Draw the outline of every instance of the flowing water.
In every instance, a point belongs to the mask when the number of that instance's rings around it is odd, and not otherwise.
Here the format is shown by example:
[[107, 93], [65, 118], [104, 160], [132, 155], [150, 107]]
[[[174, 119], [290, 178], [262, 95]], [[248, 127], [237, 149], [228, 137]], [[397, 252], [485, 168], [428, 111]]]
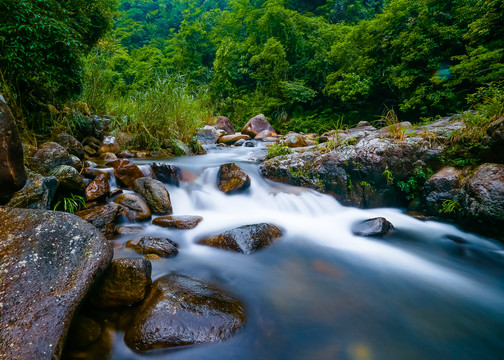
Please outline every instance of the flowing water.
[[[175, 215], [201, 215], [204, 219], [194, 230], [169, 230], [143, 222], [144, 235], [158, 235], [170, 238], [179, 244], [179, 256], [153, 263], [153, 280], [174, 271], [211, 282], [239, 297], [247, 306], [247, 321], [245, 326], [229, 340], [214, 344], [193, 346], [142, 354], [135, 353], [124, 344], [121, 332], [116, 333], [110, 359], [335, 359], [369, 360], [412, 359], [460, 359], [476, 360], [504, 358], [504, 248], [494, 241], [466, 233], [450, 225], [433, 222], [422, 222], [406, 215], [400, 209], [380, 209], [364, 210], [342, 206], [332, 197], [315, 191], [276, 183], [263, 179], [260, 175], [258, 163], [253, 160], [264, 154], [265, 148], [214, 148], [205, 156], [170, 159], [166, 161], [183, 169], [183, 180], [179, 187], [168, 185]], [[260, 222], [272, 223], [284, 229], [286, 234], [271, 246], [252, 255], [244, 255], [197, 245], [198, 239], [240, 226]], [[244, 194], [228, 196], [219, 192], [215, 184], [219, 165], [234, 161], [252, 178], [251, 188]], [[382, 215], [393, 223], [397, 231], [384, 239], [361, 238], [353, 235], [349, 229], [355, 222]], [[113, 240], [116, 258], [141, 256], [124, 247], [125, 241], [139, 237], [126, 234]]]

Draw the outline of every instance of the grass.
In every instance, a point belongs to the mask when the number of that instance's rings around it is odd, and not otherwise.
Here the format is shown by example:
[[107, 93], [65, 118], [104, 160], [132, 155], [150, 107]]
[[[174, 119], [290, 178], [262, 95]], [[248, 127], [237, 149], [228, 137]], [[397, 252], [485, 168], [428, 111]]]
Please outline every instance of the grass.
[[385, 124], [388, 131], [392, 138], [402, 141], [406, 138], [406, 128], [404, 128], [399, 120], [396, 112], [392, 109], [389, 109], [386, 114], [381, 117], [380, 122]]
[[62, 211], [74, 214], [76, 212], [82, 209], [86, 208], [86, 202], [83, 196], [72, 194], [67, 197], [61, 197], [56, 203], [53, 208], [54, 211]]
[[279, 156], [286, 155], [293, 153], [293, 150], [287, 146], [282, 142], [281, 142], [273, 144], [270, 148], [269, 146], [268, 152], [266, 156], [269, 159]]

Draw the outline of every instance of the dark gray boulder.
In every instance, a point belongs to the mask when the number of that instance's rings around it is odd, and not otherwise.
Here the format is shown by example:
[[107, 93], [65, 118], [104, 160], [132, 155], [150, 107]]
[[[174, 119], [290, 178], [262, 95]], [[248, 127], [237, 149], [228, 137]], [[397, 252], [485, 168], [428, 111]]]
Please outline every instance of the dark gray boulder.
[[58, 186], [58, 181], [56, 177], [52, 176], [46, 177], [34, 172], [28, 172], [28, 179], [25, 185], [22, 189], [15, 193], [6, 206], [17, 208], [41, 209], [45, 209], [47, 210], [52, 209], [52, 205]]
[[65, 148], [69, 154], [77, 156], [81, 161], [84, 157], [85, 152], [84, 150], [84, 146], [75, 138], [71, 135], [66, 133], [61, 133], [63, 134], [59, 134], [55, 141], [55, 142], [59, 144]]
[[162, 215], [167, 215], [172, 214], [173, 210], [172, 207], [169, 193], [161, 181], [146, 177], [142, 177], [134, 181], [133, 186], [134, 191], [138, 193], [144, 197], [152, 213]]
[[35, 154], [32, 159], [29, 160], [29, 168], [40, 173], [43, 175], [49, 175], [50, 171], [59, 166], [64, 165], [72, 166], [75, 163], [71, 156], [65, 148], [59, 144], [54, 142], [48, 142], [41, 145]]
[[153, 254], [157, 255], [161, 257], [175, 257], [178, 253], [178, 245], [173, 241], [167, 238], [145, 236], [140, 239], [138, 243], [134, 246], [134, 250], [138, 253], [143, 254]]
[[357, 223], [352, 226], [352, 231], [354, 235], [368, 237], [382, 237], [394, 229], [393, 225], [386, 219], [382, 217], [375, 218], [362, 221]]
[[0, 353], [4, 359], [57, 359], [61, 357], [63, 343], [75, 311], [87, 293], [95, 279], [105, 270], [112, 258], [113, 253], [111, 245], [93, 226], [73, 215], [65, 213], [40, 210], [16, 209], [4, 207], [0, 209], [0, 253], [2, 257], [0, 264], [0, 271], [3, 275], [0, 284], [2, 315], [0, 319]]

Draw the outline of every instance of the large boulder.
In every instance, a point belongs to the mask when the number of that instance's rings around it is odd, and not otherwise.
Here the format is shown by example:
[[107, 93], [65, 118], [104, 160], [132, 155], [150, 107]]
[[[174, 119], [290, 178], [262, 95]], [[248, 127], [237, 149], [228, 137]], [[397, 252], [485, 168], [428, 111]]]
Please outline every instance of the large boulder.
[[54, 142], [48, 142], [41, 145], [38, 150], [33, 157], [29, 162], [29, 168], [40, 173], [43, 175], [49, 175], [50, 171], [59, 166], [64, 165], [72, 166], [75, 163], [71, 156], [65, 148], [59, 144]]
[[250, 187], [251, 181], [249, 176], [239, 168], [236, 164], [232, 163], [228, 163], [220, 166], [217, 177], [217, 185], [219, 189], [223, 192], [227, 194], [232, 194], [242, 192], [246, 190]]
[[119, 159], [106, 164], [114, 168], [114, 174], [116, 178], [120, 183], [129, 188], [133, 186], [134, 181], [139, 178], [144, 177], [144, 175], [137, 165], [125, 159]]
[[142, 300], [145, 296], [151, 284], [151, 276], [152, 266], [149, 260], [139, 258], [123, 258], [119, 259], [114, 259], [109, 266], [90, 296], [91, 304], [99, 308], [106, 308], [122, 306], [130, 306]]
[[494, 233], [503, 238], [502, 232], [504, 229], [504, 165], [498, 164], [483, 164], [476, 169], [471, 177], [465, 181], [460, 194], [461, 215], [467, 225], [474, 227], [483, 232], [489, 232]]
[[7, 359], [60, 359], [62, 351], [63, 343], [75, 311], [87, 293], [95, 279], [104, 271], [112, 258], [113, 253], [111, 245], [93, 226], [71, 214], [49, 211], [6, 208], [0, 208], [0, 253], [2, 257], [0, 264], [0, 272], [2, 276], [0, 284], [0, 298], [2, 314], [0, 318], [0, 357]]
[[134, 191], [138, 193], [144, 197], [150, 209], [154, 214], [167, 215], [173, 212], [169, 193], [161, 181], [146, 177], [141, 177], [143, 178], [136, 179], [133, 185]]
[[245, 225], [208, 238], [201, 239], [198, 243], [202, 245], [210, 246], [222, 249], [247, 254], [251, 254], [261, 249], [268, 247], [272, 243], [283, 235], [283, 231], [274, 225], [262, 223], [261, 224]]
[[167, 184], [178, 186], [181, 178], [182, 178], [181, 170], [175, 166], [167, 164], [161, 164], [153, 163], [150, 166], [152, 172], [155, 179]]
[[13, 196], [7, 204], [7, 206], [16, 208], [43, 209], [47, 210], [52, 209], [52, 205], [58, 186], [58, 181], [56, 177], [52, 176], [45, 177], [35, 172], [29, 172], [27, 181], [24, 187], [13, 195]]
[[259, 114], [248, 121], [242, 129], [240, 133], [251, 136], [253, 138], [262, 131], [266, 130], [270, 130], [273, 135], [277, 134], [269, 122], [263, 114]]
[[99, 172], [92, 182], [87, 186], [86, 191], [86, 202], [99, 201], [105, 201], [110, 194], [109, 174], [105, 172]]
[[196, 227], [204, 218], [200, 216], [180, 215], [178, 216], [171, 216], [159, 217], [153, 220], [152, 224], [167, 228], [186, 229], [192, 229]]
[[142, 351], [194, 344], [218, 342], [229, 338], [244, 325], [246, 314], [244, 305], [237, 299], [214, 286], [188, 277], [176, 274], [169, 274], [155, 281], [147, 297], [138, 309], [132, 323], [125, 329], [125, 343], [135, 351]]
[[137, 221], [148, 220], [151, 218], [151, 211], [149, 207], [143, 198], [137, 194], [133, 194], [127, 193], [128, 194], [123, 194], [114, 199], [114, 202], [120, 205], [124, 208], [126, 216], [130, 219], [139, 220]]
[[463, 176], [462, 171], [452, 167], [444, 167], [426, 181], [423, 190], [423, 194], [425, 198], [425, 207], [427, 212], [431, 214], [438, 215], [443, 208], [443, 204], [447, 201], [458, 201], [458, 197], [462, 184]]
[[217, 129], [223, 130], [227, 133], [226, 134], [230, 135], [235, 133], [235, 129], [229, 118], [228, 118], [224, 116], [219, 116], [216, 121], [215, 126]]
[[69, 154], [77, 156], [79, 159], [83, 159], [85, 154], [84, 147], [78, 140], [71, 135], [66, 133], [61, 133], [63, 134], [59, 134], [55, 141], [55, 142], [59, 144], [65, 148]]
[[504, 163], [504, 117], [501, 117], [490, 124], [487, 130], [487, 137], [485, 143], [487, 146], [487, 150], [483, 152], [482, 157], [484, 161], [498, 163]]
[[25, 184], [27, 179], [27, 175], [25, 171], [23, 152], [23, 148], [12, 113], [2, 97], [0, 95], [0, 198], [9, 196], [22, 188]]
[[93, 225], [101, 231], [104, 235], [109, 236], [114, 235], [115, 224], [118, 218], [121, 214], [123, 210], [121, 206], [111, 203], [113, 204], [108, 204], [94, 207], [90, 209], [83, 210], [76, 213], [77, 215]]
[[196, 138], [198, 142], [204, 145], [211, 145], [217, 143], [219, 137], [223, 135], [223, 131], [218, 131], [215, 127], [207, 125], [205, 127], [197, 131]]

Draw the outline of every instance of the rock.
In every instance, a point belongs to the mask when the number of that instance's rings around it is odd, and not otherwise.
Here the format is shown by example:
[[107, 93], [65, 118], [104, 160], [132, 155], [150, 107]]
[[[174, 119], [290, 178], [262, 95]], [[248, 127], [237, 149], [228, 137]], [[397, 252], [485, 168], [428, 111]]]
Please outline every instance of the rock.
[[100, 172], [94, 179], [86, 188], [86, 202], [99, 201], [106, 201], [106, 200], [110, 194], [109, 174], [104, 172]]
[[254, 141], [252, 141], [248, 140], [250, 141], [245, 141], [243, 144], [244, 147], [256, 147], [256, 145]]
[[117, 157], [122, 158], [134, 158], [134, 154], [130, 151], [126, 150], [123, 150], [117, 154]]
[[382, 217], [370, 219], [354, 224], [352, 227], [352, 231], [354, 235], [368, 237], [382, 237], [390, 231], [394, 229], [393, 225], [386, 219]]
[[259, 114], [249, 120], [243, 128], [241, 133], [251, 136], [253, 138], [262, 131], [266, 130], [270, 130], [273, 135], [277, 135], [276, 131], [273, 128], [266, 118], [263, 114]]
[[219, 144], [233, 145], [234, 144], [238, 141], [243, 139], [244, 140], [249, 140], [252, 138], [248, 135], [247, 135], [239, 133], [234, 133], [236, 134], [221, 136], [218, 141]]
[[284, 141], [284, 145], [292, 148], [303, 147], [307, 146], [307, 144], [302, 135], [295, 133], [290, 133], [285, 136]]
[[219, 189], [223, 192], [227, 194], [231, 194], [240, 192], [244, 191], [250, 187], [251, 182], [249, 176], [244, 172], [234, 163], [228, 163], [220, 166], [217, 177], [217, 185]]
[[125, 329], [125, 343], [135, 351], [146, 351], [156, 349], [194, 344], [218, 342], [229, 338], [244, 325], [246, 314], [244, 305], [238, 300], [215, 286], [184, 276], [176, 274], [169, 274], [155, 281], [149, 294], [137, 311], [132, 323]]
[[58, 182], [57, 178], [53, 176], [45, 177], [34, 172], [28, 172], [28, 179], [23, 189], [15, 193], [11, 199], [7, 204], [7, 206], [15, 208], [42, 209], [48, 210], [52, 209], [52, 203], [58, 187]]
[[83, 139], [82, 143], [84, 147], [85, 153], [91, 156], [97, 155], [101, 143], [99, 140], [92, 136], [87, 136], [87, 137]]
[[134, 145], [135, 140], [135, 136], [133, 134], [120, 131], [116, 133], [116, 139], [119, 144], [124, 148], [132, 148]]
[[139, 226], [119, 226], [115, 228], [115, 232], [118, 234], [123, 235], [135, 234], [143, 231], [143, 228]]
[[275, 136], [277, 134], [268, 129], [267, 129], [258, 133], [254, 138], [256, 140], [263, 140], [270, 137]]
[[477, 227], [480, 232], [494, 234], [498, 235], [500, 238], [504, 238], [502, 232], [504, 229], [504, 165], [498, 164], [483, 164], [476, 169], [471, 177], [465, 181], [460, 194], [461, 215], [465, 223], [473, 228]]
[[118, 154], [121, 150], [120, 146], [118, 142], [115, 137], [111, 136], [105, 136], [97, 152], [100, 155], [105, 153], [109, 153]]
[[29, 164], [30, 169], [38, 172], [43, 175], [48, 175], [50, 171], [59, 166], [64, 165], [72, 166], [74, 162], [72, 158], [68, 152], [61, 145], [54, 142], [49, 142], [41, 145], [36, 153], [32, 159], [30, 159]]
[[179, 182], [182, 176], [180, 169], [174, 166], [166, 164], [160, 164], [152, 163], [151, 168], [152, 172], [155, 179], [167, 184], [179, 186]]
[[143, 178], [136, 179], [133, 185], [134, 191], [140, 194], [145, 198], [150, 209], [154, 214], [159, 214], [164, 215], [173, 213], [170, 197], [169, 193], [161, 181], [146, 177], [141, 177]]
[[269, 224], [262, 223], [260, 224], [246, 225], [225, 232], [221, 234], [203, 239], [198, 242], [199, 244], [237, 252], [247, 254], [251, 254], [259, 250], [267, 247], [272, 243], [283, 235], [283, 232], [276, 226]]
[[193, 229], [204, 219], [200, 216], [166, 216], [164, 217], [158, 217], [151, 222], [155, 225], [167, 228], [186, 229]]
[[500, 163], [504, 163], [504, 117], [501, 117], [490, 124], [487, 130], [487, 138], [485, 144], [489, 149], [482, 154], [483, 159], [488, 162]]
[[425, 198], [425, 204], [427, 212], [431, 214], [438, 215], [443, 207], [443, 202], [447, 200], [457, 201], [461, 186], [463, 177], [461, 171], [456, 169], [453, 167], [444, 167], [426, 181], [423, 190], [423, 195]]
[[121, 207], [115, 204], [107, 204], [84, 210], [75, 213], [80, 217], [92, 224], [100, 230], [103, 234], [108, 236], [113, 235], [116, 222], [122, 211]]
[[216, 128], [219, 129], [223, 130], [227, 133], [225, 134], [231, 135], [235, 133], [235, 129], [233, 125], [229, 119], [227, 117], [223, 116], [219, 116], [215, 125]]
[[130, 151], [134, 154], [134, 158], [145, 158], [149, 156], [149, 152], [147, 151], [143, 151], [134, 150]]
[[69, 344], [75, 347], [82, 348], [87, 347], [96, 342], [101, 337], [103, 329], [101, 325], [97, 322], [91, 318], [82, 315], [78, 315], [76, 319], [73, 320], [71, 326], [69, 330], [68, 339]]
[[188, 145], [181, 141], [182, 140], [175, 139], [171, 141], [170, 146], [175, 156], [189, 156], [193, 155], [192, 151], [189, 149]]
[[93, 179], [99, 175], [99, 174], [104, 173], [104, 171], [94, 167], [85, 167], [82, 172], [82, 175], [87, 178], [89, 179]]
[[92, 305], [98, 308], [108, 308], [122, 306], [130, 306], [142, 300], [145, 296], [151, 283], [151, 273], [152, 267], [150, 261], [140, 258], [129, 259], [125, 258], [113, 260], [96, 286], [90, 296], [90, 300]]
[[361, 121], [354, 127], [358, 128], [367, 127], [371, 127], [372, 125], [367, 121]]
[[84, 150], [86, 155], [91, 156], [95, 156], [97, 153], [97, 151], [90, 146], [88, 145], [84, 145]]
[[167, 238], [153, 237], [146, 236], [141, 238], [138, 243], [134, 248], [135, 251], [140, 254], [153, 254], [157, 255], [161, 257], [175, 257], [178, 253], [178, 245], [173, 241]]
[[71, 135], [66, 133], [61, 133], [63, 134], [59, 134], [55, 141], [57, 143], [61, 145], [69, 154], [77, 156], [81, 161], [84, 157], [84, 146], [75, 138]]
[[245, 144], [246, 140], [245, 139], [241, 139], [237, 141], [233, 144], [236, 147], [241, 147]]
[[70, 156], [72, 160], [72, 164], [71, 166], [79, 172], [83, 169], [83, 165], [81, 160], [76, 156], [74, 155], [70, 155]]
[[219, 137], [223, 135], [222, 132], [217, 131], [217, 129], [212, 126], [210, 126], [206, 125], [203, 129], [198, 130], [196, 137], [197, 141], [204, 145], [209, 145], [217, 143]]
[[70, 166], [66, 165], [62, 165], [52, 169], [48, 174], [55, 177], [59, 180], [58, 192], [61, 192], [65, 194], [71, 194], [84, 195], [86, 190], [86, 185], [83, 176], [74, 168]]
[[0, 287], [2, 314], [0, 318], [0, 353], [4, 359], [60, 359], [62, 351], [63, 343], [75, 311], [84, 298], [93, 282], [105, 269], [112, 258], [113, 253], [111, 245], [94, 227], [75, 216], [67, 213], [39, 210], [0, 208], [0, 253], [2, 257], [0, 264], [0, 272], [2, 276]]
[[139, 178], [144, 177], [144, 175], [138, 166], [128, 160], [124, 159], [119, 159], [121, 160], [116, 160], [106, 164], [114, 168], [114, 174], [117, 179], [121, 183], [128, 188], [132, 188], [134, 181]]
[[101, 153], [99, 157], [100, 159], [107, 163], [107, 162], [111, 162], [117, 160], [118, 158], [114, 153], [110, 152], [103, 152], [105, 153]]
[[140, 221], [145, 220], [149, 220], [151, 217], [151, 212], [147, 204], [143, 198], [138, 195], [129, 193], [127, 194], [123, 194], [114, 199], [114, 202], [120, 205], [125, 209], [125, 213], [128, 218]]
[[37, 151], [37, 148], [34, 146], [30, 144], [26, 143], [23, 142], [22, 145], [24, 157], [27, 158], [33, 157]]

